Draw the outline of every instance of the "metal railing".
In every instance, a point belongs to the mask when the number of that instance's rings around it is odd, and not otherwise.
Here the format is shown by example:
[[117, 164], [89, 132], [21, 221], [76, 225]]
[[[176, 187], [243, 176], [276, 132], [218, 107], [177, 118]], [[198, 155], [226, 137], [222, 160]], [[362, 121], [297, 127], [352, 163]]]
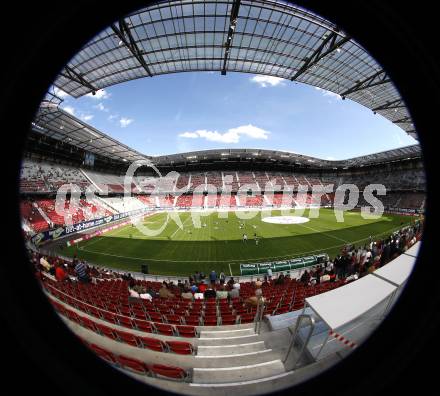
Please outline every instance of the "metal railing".
[[295, 369], [303, 354], [306, 347], [309, 342], [315, 327], [315, 320], [311, 315], [301, 314], [297, 318], [295, 329], [292, 336], [290, 340], [289, 347], [283, 361], [285, 364], [288, 358], [291, 353], [298, 336], [300, 328], [303, 327], [302, 324], [303, 321], [307, 321], [309, 324], [309, 331], [306, 338], [302, 343], [301, 348], [295, 361], [293, 365], [293, 369]]

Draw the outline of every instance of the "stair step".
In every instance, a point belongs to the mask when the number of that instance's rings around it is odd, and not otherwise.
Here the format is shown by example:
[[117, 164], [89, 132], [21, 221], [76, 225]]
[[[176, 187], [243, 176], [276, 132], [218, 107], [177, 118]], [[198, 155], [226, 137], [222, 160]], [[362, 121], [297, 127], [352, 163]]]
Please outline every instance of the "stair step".
[[200, 334], [200, 338], [233, 338], [249, 336], [255, 335], [255, 332], [253, 328], [244, 328], [246, 329], [226, 330], [219, 330], [207, 331], [203, 330]]
[[194, 368], [193, 373], [193, 383], [201, 383], [205, 384], [214, 383], [220, 384], [221, 383], [225, 383], [255, 380], [273, 376], [286, 372], [283, 364], [280, 359], [276, 360], [244, 366], [216, 368]]
[[229, 345], [202, 346], [198, 346], [197, 352], [197, 356], [210, 356], [231, 355], [242, 354], [252, 352], [262, 351], [266, 349], [265, 346], [264, 341], [259, 341], [255, 342], [241, 344]]

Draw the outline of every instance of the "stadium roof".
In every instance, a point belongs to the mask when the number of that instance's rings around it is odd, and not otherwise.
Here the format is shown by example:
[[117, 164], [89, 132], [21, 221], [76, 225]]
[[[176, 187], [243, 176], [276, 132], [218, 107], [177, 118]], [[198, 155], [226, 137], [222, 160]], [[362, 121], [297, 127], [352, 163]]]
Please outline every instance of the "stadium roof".
[[360, 167], [388, 162], [410, 159], [421, 158], [421, 147], [417, 144], [409, 146], [344, 160], [325, 160], [295, 153], [274, 150], [258, 149], [223, 149], [207, 150], [175, 154], [162, 156], [152, 157], [152, 161], [156, 166], [186, 165], [189, 163], [229, 163], [233, 162], [242, 163], [252, 163], [283, 164], [289, 166], [297, 166], [315, 168], [339, 168]]
[[125, 162], [130, 162], [141, 159], [151, 158], [134, 150], [103, 133], [63, 110], [59, 106], [62, 100], [51, 94], [47, 94], [40, 106], [32, 125], [33, 130], [44, 135], [75, 146], [96, 154], [101, 155], [116, 160], [121, 160]]
[[357, 102], [395, 123], [413, 137], [417, 138], [410, 115], [402, 99], [387, 74], [365, 49], [335, 25], [309, 11], [285, 2], [273, 0], [178, 0], [158, 2], [124, 17], [103, 31], [83, 47], [61, 72], [54, 85], [73, 96], [78, 97], [112, 85], [143, 77], [152, 77], [169, 73], [193, 71], [244, 72], [278, 77], [315, 86], [333, 92]]
[[315, 168], [342, 168], [355, 167], [400, 160], [417, 158], [421, 158], [421, 149], [418, 144], [401, 148], [386, 151], [344, 160], [326, 160], [290, 152], [262, 149], [216, 149], [174, 154], [153, 157], [145, 155], [121, 143], [58, 107], [62, 100], [54, 95], [48, 93], [42, 102], [32, 125], [33, 130], [41, 134], [108, 158], [129, 163], [141, 159], [148, 159], [158, 166], [169, 166], [186, 165], [192, 163], [223, 163], [227, 162], [281, 164], [288, 166], [297, 166]]

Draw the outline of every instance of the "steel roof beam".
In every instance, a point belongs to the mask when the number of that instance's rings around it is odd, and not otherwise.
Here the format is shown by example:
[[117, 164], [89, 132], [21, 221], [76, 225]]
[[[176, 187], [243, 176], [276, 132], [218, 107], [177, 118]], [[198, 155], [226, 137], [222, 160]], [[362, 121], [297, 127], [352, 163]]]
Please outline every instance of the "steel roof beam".
[[379, 85], [391, 82], [391, 81], [384, 70], [381, 70], [362, 80], [358, 81], [354, 86], [343, 92], [339, 94], [344, 100], [346, 95], [356, 92], [373, 87]]
[[392, 122], [396, 124], [405, 123], [410, 123], [412, 122], [411, 117], [408, 116], [394, 121]]
[[386, 102], [386, 103], [380, 106], [373, 108], [372, 111], [374, 112], [382, 110], [396, 109], [400, 108], [404, 108], [405, 106], [402, 99], [397, 99], [395, 100], [390, 102]]
[[230, 23], [228, 31], [227, 38], [225, 44], [225, 50], [222, 70], [221, 73], [222, 75], [226, 75], [226, 68], [227, 62], [229, 58], [232, 40], [236, 27], [241, 0], [235, 0], [232, 5], [230, 19]]
[[341, 36], [334, 32], [330, 32], [321, 44], [309, 57], [305, 58], [304, 63], [298, 71], [291, 77], [291, 81], [295, 80], [304, 73], [326, 56], [334, 51], [350, 40], [351, 38], [347, 36], [340, 38]]
[[144, 59], [142, 52], [137, 45], [130, 31], [130, 29], [124, 19], [120, 19], [118, 22], [119, 26], [119, 30], [113, 23], [111, 27], [114, 32], [125, 45], [132, 54], [138, 61], [147, 73], [149, 77], [152, 77], [152, 73], [151, 73], [149, 68]]
[[[95, 94], [98, 89], [96, 88], [89, 82], [79, 73], [73, 70], [70, 66], [66, 65], [63, 71], [60, 72], [60, 75], [75, 82], [79, 83], [79, 84], [84, 86], [91, 90], [93, 95]], [[67, 74], [63, 72], [66, 70]]]

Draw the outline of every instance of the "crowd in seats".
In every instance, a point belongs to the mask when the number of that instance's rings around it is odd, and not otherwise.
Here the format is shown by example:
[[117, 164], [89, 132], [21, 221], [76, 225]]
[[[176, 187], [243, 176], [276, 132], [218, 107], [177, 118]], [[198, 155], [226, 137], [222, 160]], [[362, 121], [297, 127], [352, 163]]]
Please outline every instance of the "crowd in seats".
[[263, 195], [252, 196], [246, 195], [239, 195], [240, 204], [243, 206], [257, 207], [261, 207], [264, 203], [264, 199]]
[[239, 172], [238, 174], [240, 186], [241, 187], [245, 186], [243, 185], [247, 185], [252, 189], [257, 189], [259, 188], [254, 177], [253, 173], [249, 172]]
[[176, 203], [176, 207], [187, 208], [194, 206], [203, 206], [204, 200], [204, 199], [203, 195], [199, 196], [193, 200], [193, 196], [192, 194], [190, 195], [182, 195], [178, 197]]
[[158, 179], [157, 177], [149, 176], [151, 177], [143, 176], [135, 176], [134, 179], [139, 187], [141, 192], [147, 193], [151, 193], [155, 190]]
[[169, 208], [174, 206], [175, 204], [175, 198], [174, 196], [170, 194], [165, 194], [167, 195], [159, 195], [158, 198], [160, 207]]
[[40, 232], [48, 229], [49, 225], [47, 221], [43, 217], [40, 213], [37, 208], [32, 201], [28, 200], [22, 200], [20, 203], [21, 216], [36, 233]]
[[135, 197], [142, 202], [145, 206], [150, 207], [156, 207], [155, 197], [154, 196], [138, 195]]
[[185, 188], [188, 187], [189, 181], [189, 176], [186, 174], [180, 174], [176, 184], [176, 188], [180, 190]]
[[206, 175], [207, 179], [207, 184], [208, 184], [215, 186], [220, 192], [220, 190], [223, 186], [223, 180], [221, 172], [216, 172], [210, 171], [209, 173], [208, 171]]
[[236, 172], [228, 171], [223, 172], [223, 173], [225, 185], [228, 188], [233, 190], [231, 191], [238, 191], [240, 184], [237, 178], [237, 174]]
[[192, 191], [197, 188], [197, 191], [203, 192], [204, 191], [204, 187], [206, 183], [206, 178], [204, 173], [191, 173], [190, 187], [190, 191]]
[[83, 191], [91, 184], [84, 176], [79, 169], [62, 165], [43, 162], [38, 162], [31, 160], [24, 160], [22, 164], [20, 180], [20, 190], [23, 192], [56, 192], [61, 185], [71, 183], [76, 184]]

